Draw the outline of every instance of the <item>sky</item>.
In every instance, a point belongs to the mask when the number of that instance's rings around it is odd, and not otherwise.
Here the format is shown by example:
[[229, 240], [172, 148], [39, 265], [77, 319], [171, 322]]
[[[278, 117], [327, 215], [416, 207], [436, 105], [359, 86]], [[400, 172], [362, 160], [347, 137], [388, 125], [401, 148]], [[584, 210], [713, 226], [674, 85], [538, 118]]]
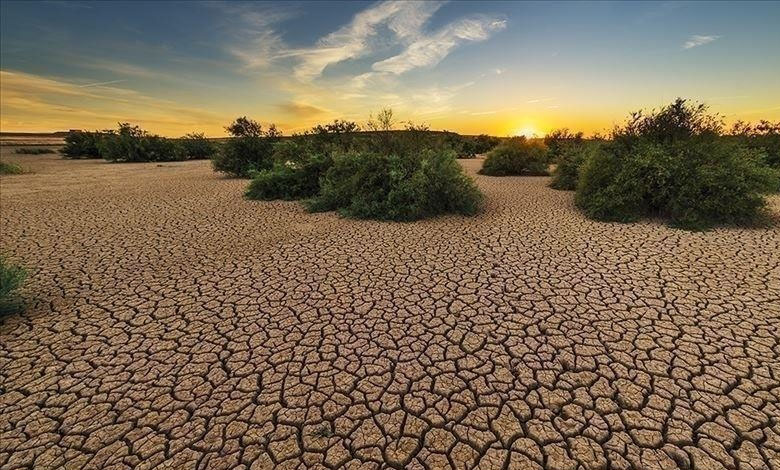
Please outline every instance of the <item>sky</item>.
[[131, 122], [160, 135], [175, 136], [198, 131], [214, 137], [225, 135], [224, 126], [242, 114], [291, 134], [337, 118], [362, 122], [382, 108], [391, 107], [397, 119], [467, 134], [541, 135], [561, 126], [590, 133], [607, 131], [633, 111], [661, 106], [679, 96], [706, 103], [728, 121], [780, 120], [780, 2], [394, 2], [167, 2], [1, 1], [0, 6], [0, 131], [8, 132], [114, 128], [117, 122]]

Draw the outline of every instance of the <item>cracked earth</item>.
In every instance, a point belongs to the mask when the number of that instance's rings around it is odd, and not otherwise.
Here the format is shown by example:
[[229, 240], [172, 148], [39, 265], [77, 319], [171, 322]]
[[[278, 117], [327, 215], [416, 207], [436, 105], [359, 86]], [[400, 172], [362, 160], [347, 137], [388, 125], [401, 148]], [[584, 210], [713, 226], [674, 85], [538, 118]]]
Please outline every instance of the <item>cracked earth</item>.
[[[479, 217], [445, 217], [409, 224], [344, 220], [333, 214], [308, 214], [295, 202], [249, 202], [241, 197], [247, 181], [226, 179], [212, 172], [208, 162], [113, 165], [95, 161], [65, 161], [47, 156], [18, 158], [36, 174], [2, 177], [0, 248], [33, 270], [23, 293], [28, 311], [0, 320], [0, 468], [5, 469], [319, 469], [323, 468], [472, 469], [780, 469], [780, 232], [777, 228], [689, 233], [651, 222], [623, 225], [588, 221], [574, 209], [571, 193], [550, 190], [547, 178], [476, 177], [488, 200]], [[473, 175], [481, 161], [462, 162]], [[773, 211], [780, 214], [780, 197], [772, 198]]]

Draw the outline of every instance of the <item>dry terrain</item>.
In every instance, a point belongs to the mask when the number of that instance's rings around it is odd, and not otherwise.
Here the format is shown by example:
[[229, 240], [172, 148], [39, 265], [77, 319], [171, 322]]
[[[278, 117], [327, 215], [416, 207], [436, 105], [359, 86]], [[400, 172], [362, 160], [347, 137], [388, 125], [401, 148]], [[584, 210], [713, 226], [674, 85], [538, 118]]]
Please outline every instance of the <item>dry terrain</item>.
[[[226, 179], [212, 172], [208, 162], [109, 164], [99, 161], [63, 161], [54, 156], [9, 156], [4, 146], [4, 158], [21, 163], [35, 174], [0, 177], [1, 249], [34, 271], [24, 291], [28, 311], [0, 320], [0, 463], [1, 469], [272, 469], [304, 468], [655, 469], [780, 469], [780, 229], [720, 229], [705, 233], [682, 232], [653, 222], [624, 225], [588, 221], [573, 208], [572, 194], [547, 189], [548, 178], [476, 178], [487, 197], [486, 211], [477, 217], [445, 217], [409, 224], [346, 220], [334, 214], [308, 214], [295, 202], [257, 202], [242, 199], [246, 181]], [[465, 161], [472, 175], [481, 162]]]

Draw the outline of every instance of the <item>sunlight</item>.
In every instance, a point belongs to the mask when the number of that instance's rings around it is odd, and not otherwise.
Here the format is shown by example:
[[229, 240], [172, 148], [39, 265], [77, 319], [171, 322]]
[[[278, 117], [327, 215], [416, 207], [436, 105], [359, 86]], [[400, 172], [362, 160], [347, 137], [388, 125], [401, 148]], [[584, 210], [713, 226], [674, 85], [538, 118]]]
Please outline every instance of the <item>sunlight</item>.
[[525, 125], [518, 128], [513, 131], [512, 135], [517, 136], [524, 136], [528, 138], [533, 138], [540, 137], [544, 134], [532, 125]]

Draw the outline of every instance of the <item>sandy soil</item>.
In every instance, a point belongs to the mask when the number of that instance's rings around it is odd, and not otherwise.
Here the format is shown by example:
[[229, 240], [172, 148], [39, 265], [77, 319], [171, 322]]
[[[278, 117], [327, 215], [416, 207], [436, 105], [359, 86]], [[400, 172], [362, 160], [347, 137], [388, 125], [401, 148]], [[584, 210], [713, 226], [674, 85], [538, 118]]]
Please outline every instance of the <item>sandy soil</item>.
[[[0, 178], [1, 249], [34, 270], [24, 294], [30, 306], [25, 314], [5, 318], [0, 325], [0, 468], [5, 469], [210, 469], [321, 468], [778, 469], [780, 459], [780, 229], [721, 229], [702, 234], [675, 230], [653, 222], [624, 225], [588, 221], [574, 209], [571, 194], [547, 189], [548, 178], [476, 178], [488, 198], [485, 213], [473, 218], [449, 217], [409, 224], [345, 220], [333, 214], [306, 214], [296, 202], [252, 202], [241, 198], [246, 181], [221, 178], [204, 162], [111, 165], [100, 161], [63, 161], [54, 156], [6, 156], [36, 173]], [[466, 161], [464, 166], [473, 174], [481, 162]]]

